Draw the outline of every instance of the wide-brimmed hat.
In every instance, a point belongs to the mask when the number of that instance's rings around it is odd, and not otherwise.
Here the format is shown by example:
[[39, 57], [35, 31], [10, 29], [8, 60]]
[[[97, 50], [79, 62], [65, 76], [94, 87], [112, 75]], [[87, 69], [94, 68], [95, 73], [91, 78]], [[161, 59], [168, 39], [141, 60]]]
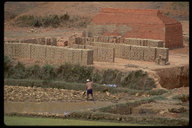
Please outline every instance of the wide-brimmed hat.
[[91, 80], [88, 79], [85, 81], [89, 82]]

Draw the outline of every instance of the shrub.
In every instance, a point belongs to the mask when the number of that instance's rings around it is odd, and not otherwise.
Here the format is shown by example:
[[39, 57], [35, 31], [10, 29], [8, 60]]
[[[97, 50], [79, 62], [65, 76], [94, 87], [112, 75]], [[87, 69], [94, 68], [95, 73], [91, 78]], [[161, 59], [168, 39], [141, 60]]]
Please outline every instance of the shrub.
[[155, 88], [155, 84], [154, 80], [148, 77], [147, 73], [142, 71], [143, 70], [139, 70], [137, 71], [132, 71], [127, 73], [122, 77], [120, 82], [121, 86], [131, 88], [129, 89], [145, 90], [149, 90], [153, 88], [154, 86]]
[[40, 75], [41, 67], [38, 65], [34, 65], [30, 67], [29, 67], [26, 69], [28, 78], [37, 79], [41, 78], [40, 77]]
[[189, 101], [189, 95], [181, 94], [177, 95], [176, 95], [171, 98], [173, 99], [177, 99], [183, 101], [181, 102], [185, 102]]
[[163, 89], [158, 89], [156, 90], [151, 90], [147, 92], [147, 94], [152, 95], [161, 95], [168, 92], [167, 90]]
[[71, 16], [67, 13], [63, 14], [65, 15], [55, 15], [41, 16], [27, 15], [19, 16], [19, 17], [15, 19], [15, 24], [21, 27], [49, 27], [49, 26], [53, 27], [57, 27], [61, 25], [63, 25], [67, 27], [86, 27], [89, 22], [90, 22], [90, 18], [77, 16], [69, 17]]
[[27, 78], [25, 66], [23, 63], [19, 62], [18, 61], [17, 65], [11, 68], [8, 74], [8, 77], [18, 79], [22, 79]]
[[61, 21], [67, 21], [71, 18], [70, 17], [68, 13], [64, 13], [66, 14], [60, 16]]
[[4, 76], [7, 77], [8, 72], [9, 72], [13, 65], [12, 66], [12, 61], [11, 60], [8, 56], [4, 56]]
[[54, 80], [56, 76], [56, 72], [54, 67], [50, 65], [46, 64], [41, 68], [41, 73], [40, 71], [41, 75], [41, 79], [44, 80], [48, 80], [46, 81], [53, 80]]

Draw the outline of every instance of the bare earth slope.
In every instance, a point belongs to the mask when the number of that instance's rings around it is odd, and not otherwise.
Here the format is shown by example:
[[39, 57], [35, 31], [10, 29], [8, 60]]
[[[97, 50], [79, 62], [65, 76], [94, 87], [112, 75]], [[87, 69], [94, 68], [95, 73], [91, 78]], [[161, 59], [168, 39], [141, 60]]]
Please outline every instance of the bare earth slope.
[[67, 12], [72, 15], [92, 16], [99, 12], [102, 8], [110, 7], [113, 8], [120, 8], [139, 9], [159, 9], [163, 11], [165, 13], [173, 17], [183, 17], [188, 19], [189, 15], [189, 4], [187, 4], [187, 2], [178, 3], [180, 2], [37, 2], [9, 2], [5, 3], [5, 14], [15, 13], [18, 15], [40, 15], [59, 14], [63, 14]]

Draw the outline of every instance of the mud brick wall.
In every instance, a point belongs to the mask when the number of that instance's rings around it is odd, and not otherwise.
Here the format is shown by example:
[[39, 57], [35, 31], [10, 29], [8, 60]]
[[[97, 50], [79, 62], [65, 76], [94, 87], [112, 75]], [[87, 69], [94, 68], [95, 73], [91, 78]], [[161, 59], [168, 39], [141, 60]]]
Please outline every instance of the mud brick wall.
[[52, 63], [54, 61], [55, 55], [55, 48], [52, 46], [46, 46], [46, 60], [50, 63]]
[[57, 39], [53, 37], [45, 37], [45, 44], [48, 45], [56, 46], [57, 44]]
[[98, 42], [92, 42], [91, 45], [99, 47], [112, 48], [116, 47], [114, 46], [116, 45], [112, 43], [108, 43]]
[[125, 44], [134, 45], [142, 46], [157, 47], [164, 47], [164, 42], [161, 40], [146, 39], [134, 38], [125, 38], [124, 44], [125, 42]]
[[120, 43], [121, 47], [121, 54], [120, 58], [127, 59], [131, 59], [131, 48], [132, 46], [131, 45], [121, 44]]
[[161, 56], [167, 61], [165, 62], [169, 61], [169, 49], [167, 48], [156, 48], [156, 58], [159, 58], [157, 57]]
[[114, 62], [115, 58], [115, 49], [113, 48], [106, 48], [98, 47], [98, 52], [97, 57], [95, 61], [108, 62]]
[[144, 51], [142, 46], [133, 46], [135, 47], [131, 47], [131, 55], [130, 59], [133, 60], [143, 60]]
[[53, 46], [52, 50], [53, 48], [55, 53], [54, 60], [55, 62], [63, 64], [65, 62], [64, 59], [64, 52], [63, 51], [65, 50], [61, 47], [57, 47]]
[[31, 56], [32, 59], [41, 60], [45, 60], [46, 58], [46, 53], [47, 47], [45, 45], [41, 45], [37, 44], [36, 45], [32, 44], [28, 44], [30, 45], [30, 51], [31, 53], [30, 52]]
[[98, 45], [94, 46], [86, 45], [86, 47], [84, 48], [88, 49], [92, 49], [93, 51], [93, 57], [94, 61], [107, 62], [114, 62], [115, 58], [115, 49], [113, 48], [106, 47], [102, 47]]
[[94, 61], [97, 60], [98, 54], [98, 48], [94, 46], [88, 45], [86, 45], [85, 48], [88, 49], [92, 49], [93, 51], [93, 59]]
[[19, 44], [20, 49], [17, 50], [21, 50], [19, 52], [19, 56], [18, 57], [26, 58], [30, 58], [30, 45], [22, 43]]
[[183, 47], [183, 42], [182, 29], [182, 25], [179, 23], [175, 24], [167, 24], [166, 27], [165, 40], [166, 44], [165, 42], [166, 48], [174, 49], [173, 48]]
[[82, 55], [82, 50], [78, 49], [74, 49], [73, 51], [72, 49], [72, 64], [81, 64], [81, 63], [82, 57], [81, 59]]
[[21, 56], [21, 48], [20, 43], [12, 43], [12, 57], [16, 58]]
[[93, 50], [87, 49], [83, 50], [82, 51], [82, 55], [81, 59], [82, 57], [81, 64], [84, 65], [89, 65], [93, 64]]
[[145, 61], [149, 61], [154, 62], [156, 58], [156, 48], [154, 47], [143, 47], [144, 53], [143, 60]]
[[4, 39], [4, 43], [20, 43], [20, 40], [16, 39]]
[[80, 49], [85, 49], [85, 45], [75, 44], [74, 43], [71, 47], [71, 48]]
[[[169, 50], [168, 48], [160, 47], [153, 47], [149, 46], [147, 41], [149, 40], [143, 40], [144, 44], [148, 46], [145, 46], [130, 45], [121, 43], [114, 43], [116, 44], [111, 43], [93, 42], [91, 44], [92, 46], [86, 46], [86, 48], [94, 49], [92, 48], [96, 47], [111, 48], [115, 48], [115, 57], [119, 58], [135, 60], [136, 60], [155, 61], [156, 57], [158, 57], [160, 55], [167, 59], [165, 60], [168, 61], [169, 54], [168, 51]], [[97, 60], [97, 57], [101, 55], [95, 55], [98, 54], [98, 50], [94, 50], [94, 60]], [[152, 43], [156, 42], [157, 46], [159, 41], [162, 46], [162, 41], [157, 40], [153, 41], [152, 39], [153, 42]], [[93, 45], [95, 47], [92, 47]]]
[[76, 37], [75, 40], [75, 44], [83, 44], [84, 41], [83, 38], [79, 37]]
[[45, 45], [45, 37], [41, 37], [43, 38], [37, 38], [37, 43], [40, 44]]
[[123, 45], [119, 44], [115, 44], [115, 57], [120, 58], [122, 57], [122, 51]]
[[98, 42], [99, 41], [98, 37], [99, 39], [99, 36], [94, 36], [93, 39], [94, 37], [94, 42]]
[[148, 45], [146, 46], [155, 47], [164, 47], [163, 41], [159, 40], [155, 40], [149, 39], [148, 41], [147, 39]]
[[4, 54], [10, 57], [14, 56], [13, 55], [13, 45], [10, 43], [4, 43]]
[[4, 54], [9, 56], [10, 57], [30, 58], [33, 59], [43, 61], [41, 60], [45, 60], [51, 63], [53, 62], [57, 62], [61, 64], [67, 63], [84, 65], [88, 65], [93, 64], [93, 50], [89, 49], [79, 49], [67, 48], [52, 46], [43, 45], [35, 44], [31, 44], [13, 43], [5, 43], [4, 48]]
[[78, 48], [81, 49], [85, 49], [85, 45], [79, 45]]
[[26, 43], [37, 44], [38, 43], [37, 39], [33, 38], [29, 39], [27, 39], [21, 40], [21, 43]]
[[79, 48], [79, 44], [72, 44], [71, 48], [75, 48], [75, 49]]

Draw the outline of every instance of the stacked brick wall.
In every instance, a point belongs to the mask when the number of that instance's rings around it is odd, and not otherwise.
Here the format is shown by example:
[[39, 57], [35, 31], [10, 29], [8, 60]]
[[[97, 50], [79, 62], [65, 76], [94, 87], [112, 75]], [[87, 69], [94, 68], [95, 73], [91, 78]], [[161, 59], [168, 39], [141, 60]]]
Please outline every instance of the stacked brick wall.
[[93, 59], [94, 61], [105, 62], [114, 62], [115, 58], [115, 51], [114, 47], [107, 47], [107, 45], [102, 43], [100, 44], [104, 44], [103, 45], [99, 45], [100, 43], [97, 43], [97, 45], [85, 45], [73, 44], [72, 48], [81, 49], [92, 49], [93, 51]]
[[30, 44], [30, 50], [31, 58], [34, 59], [41, 60], [45, 60], [46, 58], [46, 53], [47, 47], [44, 45], [40, 45]]
[[139, 46], [135, 45], [121, 44], [106, 43], [98, 42], [92, 42], [92, 46], [95, 46], [107, 48], [114, 48], [115, 50], [115, 57], [120, 58], [134, 60], [141, 60], [155, 62], [157, 57], [158, 59], [160, 55], [162, 57], [166, 60], [164, 61], [167, 62], [169, 57], [169, 50], [168, 48], [158, 47]]
[[57, 39], [53, 37], [40, 37], [42, 38], [37, 38], [23, 39], [18, 40], [18, 39], [5, 40], [4, 43], [22, 43], [35, 44], [48, 45], [57, 46]]
[[165, 44], [164, 43], [162, 40], [158, 40], [148, 39], [132, 38], [125, 38], [124, 44], [125, 42], [125, 44], [134, 45], [142, 46], [157, 47], [164, 47]]
[[35, 44], [16, 43], [5, 43], [4, 46], [4, 54], [14, 58], [29, 58], [42, 61], [43, 60], [47, 61], [51, 63], [53, 62], [57, 62], [61, 64], [67, 63], [84, 65], [88, 65], [93, 64], [93, 50], [89, 49], [78, 49], [59, 47], [51, 46]]
[[89, 35], [96, 36], [121, 36], [127, 38], [135, 38], [150, 39], [161, 40], [165, 42], [166, 46], [166, 48], [174, 48], [181, 47], [183, 46], [182, 35], [182, 28], [181, 23], [165, 15], [163, 15], [161, 11], [157, 10], [127, 9], [119, 9], [105, 8], [101, 10], [101, 12], [94, 17], [90, 25], [88, 25], [87, 29], [87, 33], [89, 33]]
[[4, 54], [10, 57], [17, 57], [30, 58], [30, 45], [18, 43], [5, 43], [4, 46]]
[[[92, 37], [81, 37], [84, 42], [80, 44], [92, 45], [90, 44], [93, 42], [98, 42], [109, 43], [113, 44], [113, 43], [117, 44], [121, 43], [122, 44], [135, 45], [142, 46], [157, 47], [165, 47], [165, 43], [161, 40], [148, 39], [134, 38], [124, 38], [120, 36], [117, 37], [113, 36], [96, 36]], [[81, 43], [75, 42], [74, 42], [75, 44], [79, 44]]]
[[165, 36], [166, 47], [171, 49], [176, 48], [183, 47], [183, 41], [182, 30], [182, 26], [179, 22], [178, 24], [170, 24], [166, 25], [166, 29]]

